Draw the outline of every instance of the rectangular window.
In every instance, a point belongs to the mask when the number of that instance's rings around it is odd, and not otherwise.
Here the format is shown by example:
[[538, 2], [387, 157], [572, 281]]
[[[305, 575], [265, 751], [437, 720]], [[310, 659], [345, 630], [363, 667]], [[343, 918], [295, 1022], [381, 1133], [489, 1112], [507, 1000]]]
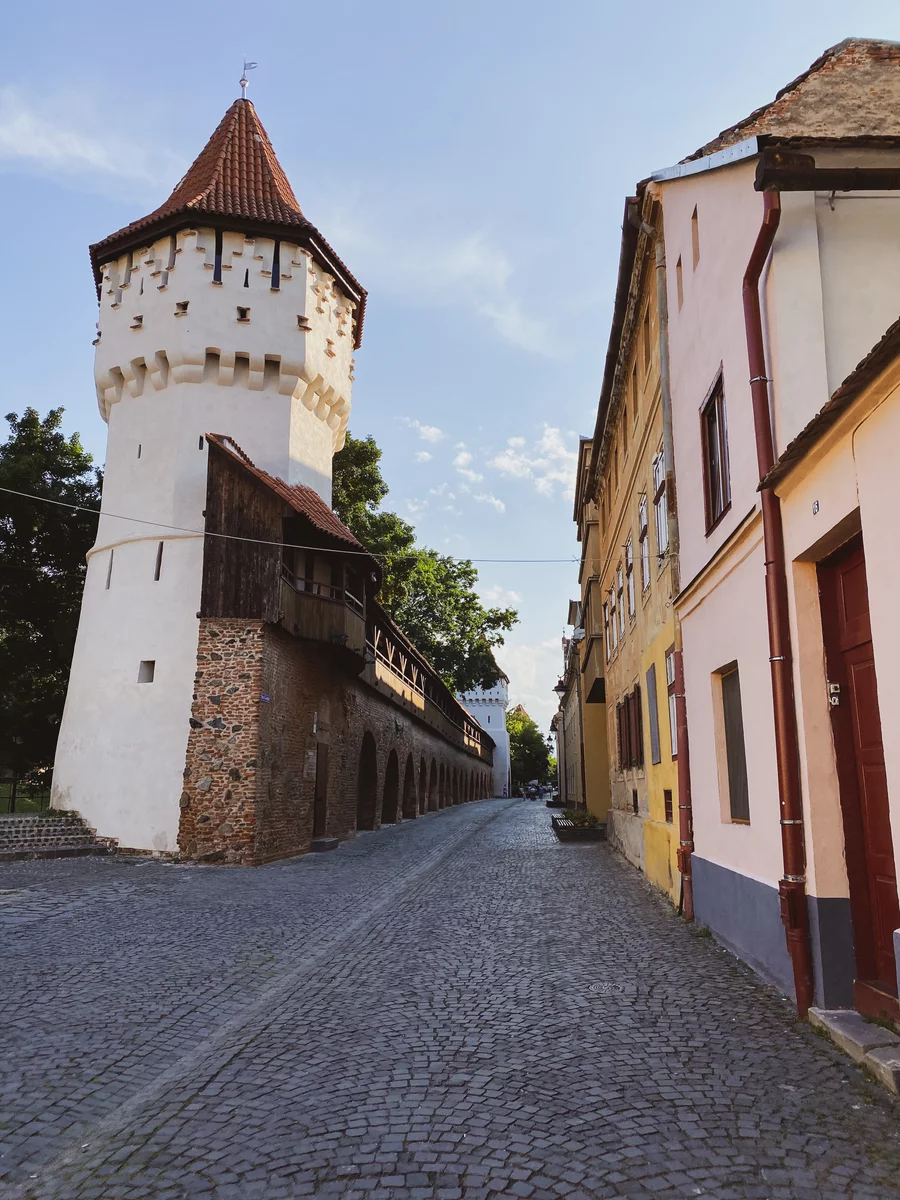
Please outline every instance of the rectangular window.
[[664, 802], [665, 822], [671, 824], [673, 821], [673, 794], [671, 789], [664, 789], [663, 795], [664, 797]]
[[641, 494], [639, 502], [639, 534], [641, 569], [641, 580], [642, 592], [646, 591], [650, 584], [650, 557], [648, 527], [648, 508], [646, 494]]
[[612, 650], [614, 654], [617, 649], [618, 645], [618, 626], [616, 610], [616, 595], [614, 589], [611, 588], [608, 594], [608, 599], [610, 618], [610, 625], [612, 641]]
[[656, 666], [652, 663], [646, 673], [646, 681], [648, 697], [648, 711], [651, 752], [651, 762], [658, 765], [661, 761], [660, 736], [659, 727], [657, 690], [656, 681]]
[[164, 542], [160, 541], [158, 545], [154, 573], [154, 581], [160, 581], [161, 569], [163, 556]]
[[639, 809], [639, 798], [637, 789], [632, 789], [632, 811], [633, 815], [638, 815]]
[[270, 286], [271, 290], [280, 290], [280, 241], [276, 239], [274, 243]]
[[609, 604], [603, 603], [603, 618], [605, 642], [606, 660], [608, 662], [611, 656], [610, 616], [609, 611]]
[[624, 705], [617, 702], [616, 709], [617, 764], [620, 771], [624, 770], [626, 763], [625, 732]]
[[736, 665], [720, 673], [721, 698], [724, 729], [730, 818], [733, 822], [750, 823], [749, 796], [739, 673]]
[[631, 388], [632, 406], [634, 426], [637, 427], [640, 412], [638, 383], [637, 364], [635, 360], [632, 367], [631, 378]]
[[617, 493], [619, 480], [618, 467], [618, 448], [616, 444], [613, 444], [611, 451], [611, 457], [613, 480], [613, 488]]
[[622, 420], [622, 432], [621, 436], [622, 442], [622, 454], [623, 464], [626, 463], [628, 450], [628, 438], [629, 434], [628, 415], [627, 398], [623, 399]]
[[631, 753], [632, 765], [636, 767], [642, 767], [644, 763], [643, 736], [643, 722], [640, 684], [636, 684], [631, 696]]
[[682, 259], [679, 255], [676, 265], [676, 285], [677, 305], [678, 311], [682, 310], [684, 297], [683, 280], [683, 274]]
[[142, 660], [139, 666], [138, 683], [151, 683], [154, 681], [155, 669], [155, 660]]
[[661, 450], [653, 459], [652, 467], [653, 471], [654, 501], [657, 548], [658, 557], [662, 558], [668, 548], [668, 521], [664, 454]]
[[215, 232], [214, 267], [213, 282], [218, 283], [222, 282], [223, 239], [223, 232], [220, 230]]
[[633, 550], [632, 538], [629, 534], [625, 549], [626, 579], [626, 583], [628, 607], [628, 613], [630, 618], [634, 620], [636, 613]]
[[695, 206], [692, 213], [691, 222], [692, 263], [694, 271], [696, 269], [700, 260], [699, 223], [697, 206]]
[[617, 602], [619, 618], [619, 634], [620, 640], [624, 639], [626, 619], [624, 592], [624, 577], [621, 562], [617, 569], [616, 580], [617, 598]]
[[728, 509], [731, 502], [729, 461], [728, 456], [726, 416], [722, 375], [721, 370], [701, 410], [701, 428], [703, 459], [705, 504], [707, 532], [711, 531]]
[[671, 755], [672, 759], [676, 759], [678, 751], [675, 684], [675, 650], [673, 646], [667, 651], [665, 660], [667, 685]]
[[649, 375], [651, 359], [651, 328], [649, 305], [644, 315], [642, 330], [643, 356], [644, 376], [645, 382]]

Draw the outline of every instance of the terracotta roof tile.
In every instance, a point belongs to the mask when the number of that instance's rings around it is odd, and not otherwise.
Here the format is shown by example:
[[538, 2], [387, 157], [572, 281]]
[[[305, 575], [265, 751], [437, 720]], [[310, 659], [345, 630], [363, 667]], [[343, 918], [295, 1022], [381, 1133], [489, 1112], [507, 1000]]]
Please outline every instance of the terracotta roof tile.
[[191, 167], [162, 206], [89, 247], [96, 277], [99, 281], [101, 265], [111, 257], [142, 246], [164, 232], [193, 225], [205, 216], [220, 227], [232, 220], [237, 228], [252, 230], [257, 224], [270, 236], [293, 237], [321, 259], [321, 265], [333, 273], [359, 303], [355, 342], [359, 346], [364, 315], [366, 292], [313, 224], [305, 217], [252, 103], [244, 98], [234, 102]]
[[290, 485], [280, 478], [271, 475], [257, 467], [236, 442], [227, 435], [207, 433], [205, 437], [239, 463], [281, 498], [296, 512], [305, 517], [322, 533], [370, 556], [366, 549], [313, 489], [301, 484]]
[[690, 155], [684, 162], [709, 155], [750, 137], [764, 135], [787, 138], [813, 137], [821, 139], [861, 137], [883, 138], [900, 136], [900, 43], [873, 39], [848, 38], [827, 50], [803, 73], [780, 90], [773, 101], [759, 108]]

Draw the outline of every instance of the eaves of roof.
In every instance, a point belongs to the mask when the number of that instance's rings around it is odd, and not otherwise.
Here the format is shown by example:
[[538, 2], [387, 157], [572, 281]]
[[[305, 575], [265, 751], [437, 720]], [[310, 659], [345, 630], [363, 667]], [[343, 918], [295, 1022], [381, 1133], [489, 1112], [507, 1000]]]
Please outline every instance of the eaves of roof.
[[236, 442], [229, 435], [206, 433], [206, 440], [218, 448], [280, 498], [297, 514], [304, 517], [322, 534], [331, 540], [345, 546], [351, 551], [367, 559], [370, 566], [380, 577], [381, 569], [377, 561], [314, 490], [305, 485], [299, 484], [290, 485], [280, 478], [271, 475], [257, 467]]
[[594, 432], [591, 439], [592, 444], [589, 474], [589, 489], [593, 488], [606, 416], [611, 397], [619, 354], [638, 242], [639, 231], [629, 218], [630, 211], [638, 205], [638, 197], [627, 197], [625, 204], [617, 282], [611, 326]]

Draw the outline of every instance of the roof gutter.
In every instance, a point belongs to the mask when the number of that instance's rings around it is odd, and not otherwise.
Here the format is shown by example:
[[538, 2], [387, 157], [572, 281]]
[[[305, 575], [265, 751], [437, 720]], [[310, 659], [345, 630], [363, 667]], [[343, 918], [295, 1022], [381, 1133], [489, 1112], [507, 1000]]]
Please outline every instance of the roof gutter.
[[592, 440], [588, 492], [592, 494], [598, 463], [603, 430], [614, 384], [619, 353], [619, 345], [626, 315], [630, 285], [640, 230], [631, 219], [630, 212], [637, 207], [639, 202], [637, 197], [627, 197], [625, 205], [617, 284], [612, 321], [605, 362], [596, 422]]

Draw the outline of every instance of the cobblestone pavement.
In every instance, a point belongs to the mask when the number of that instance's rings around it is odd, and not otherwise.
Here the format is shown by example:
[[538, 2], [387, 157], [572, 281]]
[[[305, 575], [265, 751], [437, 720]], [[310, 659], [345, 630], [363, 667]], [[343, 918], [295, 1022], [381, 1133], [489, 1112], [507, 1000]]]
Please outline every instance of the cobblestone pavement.
[[900, 1197], [900, 1105], [792, 1018], [792, 1011], [722, 950], [684, 923], [606, 845], [558, 845], [542, 805], [487, 800], [359, 838], [334, 852], [252, 870], [99, 859], [13, 864], [0, 868], [2, 1059], [0, 1194], [19, 1198], [344, 1197], [351, 1198], [565, 1198], [626, 1196], [803, 1197]]

